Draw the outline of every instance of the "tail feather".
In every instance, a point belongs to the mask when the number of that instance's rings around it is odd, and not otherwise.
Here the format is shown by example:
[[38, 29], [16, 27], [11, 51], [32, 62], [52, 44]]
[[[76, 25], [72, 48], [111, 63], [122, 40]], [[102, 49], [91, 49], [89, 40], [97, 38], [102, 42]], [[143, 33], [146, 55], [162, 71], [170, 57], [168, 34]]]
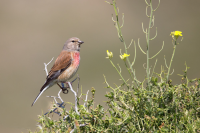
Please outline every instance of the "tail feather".
[[38, 95], [35, 99], [31, 106], [33, 106], [35, 103], [45, 90], [47, 90], [50, 86], [51, 85], [47, 84], [47, 81], [42, 87], [39, 94]]

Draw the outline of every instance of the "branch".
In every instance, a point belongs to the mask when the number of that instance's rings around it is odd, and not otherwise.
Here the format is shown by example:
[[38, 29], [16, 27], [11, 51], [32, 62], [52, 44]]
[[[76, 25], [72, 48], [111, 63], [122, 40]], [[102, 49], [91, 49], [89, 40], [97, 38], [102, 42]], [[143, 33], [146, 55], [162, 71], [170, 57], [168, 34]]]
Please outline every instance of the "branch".
[[87, 107], [86, 103], [87, 103], [88, 94], [89, 90], [88, 89], [86, 96], [84, 106]]
[[146, 54], [142, 49], [139, 42], [139, 38], [138, 41], [138, 45], [140, 49], [143, 53], [144, 54]]
[[46, 73], [47, 77], [48, 75], [48, 73], [47, 66], [53, 61], [54, 57], [53, 57], [50, 62], [46, 63], [48, 64], [44, 63], [45, 67], [45, 69], [44, 69]]
[[154, 67], [152, 72], [151, 77], [152, 78], [154, 72], [155, 66], [156, 68], [157, 59], [156, 59]]
[[155, 39], [157, 36], [157, 26], [156, 28], [156, 33], [154, 37], [149, 40], [151, 40]]
[[77, 73], [78, 83], [77, 90], [77, 94], [78, 96], [79, 86], [80, 78], [78, 74]]
[[163, 45], [159, 52], [154, 55], [154, 56], [150, 58], [148, 59], [153, 59], [155, 57], [163, 50], [164, 45], [164, 41], [163, 40]]
[[69, 86], [71, 91], [74, 93], [75, 99], [75, 110], [78, 115], [80, 115], [79, 111], [78, 113], [77, 101], [78, 103], [77, 94], [73, 89], [70, 82], [67, 82]]
[[[48, 96], [46, 97], [54, 98], [54, 100], [58, 106], [59, 107], [64, 108], [63, 104], [64, 104], [64, 102], [60, 96], [60, 94], [62, 90], [61, 89], [58, 93], [58, 97], [54, 96]], [[58, 109], [56, 108], [55, 108], [49, 112], [48, 112], [43, 115], [49, 114], [47, 113], [52, 113], [53, 112], [59, 115], [62, 115], [60, 113], [56, 112], [54, 112]], [[58, 103], [56, 99], [56, 98], [60, 99], [60, 100], [62, 103]]]
[[135, 53], [134, 59], [130, 67], [132, 68], [133, 64], [134, 65], [136, 58], [136, 45], [134, 40]]

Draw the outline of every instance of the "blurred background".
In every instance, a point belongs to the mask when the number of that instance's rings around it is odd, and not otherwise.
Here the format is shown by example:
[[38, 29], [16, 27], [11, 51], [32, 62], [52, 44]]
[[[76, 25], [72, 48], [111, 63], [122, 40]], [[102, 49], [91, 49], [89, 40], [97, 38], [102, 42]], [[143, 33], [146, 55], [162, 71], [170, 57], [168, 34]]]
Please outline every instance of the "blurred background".
[[[45, 97], [49, 95], [56, 95], [59, 90], [58, 86], [54, 86], [44, 93], [39, 99], [33, 107], [31, 107], [32, 102], [38, 94], [41, 87], [45, 81], [46, 75], [44, 71], [44, 64], [50, 61], [52, 57], [57, 58], [66, 40], [72, 36], [79, 37], [84, 43], [81, 48], [81, 62], [78, 73], [81, 79], [80, 82], [84, 94], [93, 87], [96, 89], [95, 103], [105, 105], [105, 101], [104, 94], [109, 90], [105, 88], [103, 73], [111, 86], [122, 83], [119, 76], [106, 57], [106, 50], [112, 51], [114, 55], [113, 60], [114, 64], [120, 64], [123, 74], [126, 79], [130, 78], [123, 66], [123, 61], [119, 58], [120, 48], [124, 53], [124, 46], [119, 40], [111, 17], [114, 12], [113, 6], [109, 5], [103, 0], [93, 1], [95, 0], [36, 0], [32, 1], [24, 0], [0, 0], [0, 59], [1, 63], [0, 68], [0, 102], [1, 108], [0, 119], [0, 128], [1, 132], [13, 133], [14, 132], [28, 132], [29, 129], [35, 132], [38, 116], [48, 111], [49, 106], [53, 99]], [[158, 52], [162, 46], [163, 40], [165, 44], [163, 51], [155, 58], [151, 61], [150, 65], [153, 66], [156, 58], [158, 61], [155, 71], [159, 73], [162, 64], [164, 67], [164, 54], [166, 57], [168, 65], [173, 51], [172, 39], [170, 35], [171, 31], [179, 30], [183, 32], [184, 39], [177, 47], [174, 60], [172, 66], [174, 73], [170, 78], [173, 84], [181, 83], [181, 77], [176, 74], [182, 74], [185, 69], [185, 61], [190, 68], [188, 74], [188, 78], [200, 78], [200, 72], [199, 67], [200, 63], [199, 59], [200, 55], [199, 51], [200, 47], [199, 43], [200, 41], [199, 33], [200, 27], [200, 7], [199, 9], [200, 1], [176, 0], [161, 1], [159, 9], [154, 13], [155, 17], [155, 25], [151, 32], [151, 38], [155, 35], [156, 26], [158, 30], [158, 35], [156, 39], [150, 42], [150, 55], [152, 56]], [[122, 31], [124, 37], [127, 44], [129, 44], [133, 38], [136, 42], [139, 37], [141, 46], [145, 50], [146, 43], [144, 34], [141, 27], [143, 21], [144, 27], [148, 27], [148, 19], [145, 14], [146, 5], [144, 0], [129, 0], [121, 1], [117, 0], [117, 5], [120, 11], [119, 16], [121, 22], [122, 13], [125, 14], [125, 22]], [[134, 67], [138, 79], [142, 81], [145, 77], [145, 72], [143, 65], [146, 61], [146, 56], [141, 52], [137, 45], [137, 57]], [[74, 102], [74, 95], [70, 91], [68, 95], [60, 94], [65, 101]], [[133, 44], [129, 50], [132, 60], [135, 54]], [[158, 1], [155, 0], [153, 4], [156, 8]], [[72, 85], [76, 89], [77, 81]], [[53, 63], [48, 66], [48, 70], [52, 67]], [[69, 108], [70, 104], [65, 106]]]

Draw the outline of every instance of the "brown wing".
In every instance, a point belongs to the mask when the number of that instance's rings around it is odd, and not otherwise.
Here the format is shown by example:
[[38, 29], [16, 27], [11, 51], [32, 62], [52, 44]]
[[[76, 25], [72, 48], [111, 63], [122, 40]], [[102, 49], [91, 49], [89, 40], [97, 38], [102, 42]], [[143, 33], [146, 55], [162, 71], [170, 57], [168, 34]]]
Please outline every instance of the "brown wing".
[[62, 72], [68, 68], [71, 64], [72, 60], [71, 56], [71, 52], [63, 51], [62, 51], [56, 60], [53, 66], [50, 71], [48, 77], [47, 75], [47, 79], [45, 83], [40, 90], [40, 92], [32, 104], [33, 107], [34, 104], [44, 91], [49, 88], [49, 84], [61, 74], [62, 74]]
[[46, 80], [45, 84], [43, 86], [40, 90], [41, 91], [53, 80], [60, 76], [64, 70], [65, 71], [72, 63], [71, 52], [64, 51], [63, 50], [57, 58], [47, 77]]
[[62, 51], [56, 60], [53, 66], [50, 71], [48, 77], [47, 75], [47, 79], [51, 78], [49, 79], [54, 78], [54, 79], [57, 78], [59, 75], [60, 77], [60, 74], [70, 66], [72, 61], [71, 54], [71, 52], [63, 51]]

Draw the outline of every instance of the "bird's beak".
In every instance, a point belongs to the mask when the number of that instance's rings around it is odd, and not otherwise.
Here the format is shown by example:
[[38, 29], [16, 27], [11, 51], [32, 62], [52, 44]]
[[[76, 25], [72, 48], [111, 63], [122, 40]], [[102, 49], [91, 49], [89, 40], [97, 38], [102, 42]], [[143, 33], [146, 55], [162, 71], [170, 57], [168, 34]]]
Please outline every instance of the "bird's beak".
[[79, 44], [85, 43], [82, 41], [78, 41]]

